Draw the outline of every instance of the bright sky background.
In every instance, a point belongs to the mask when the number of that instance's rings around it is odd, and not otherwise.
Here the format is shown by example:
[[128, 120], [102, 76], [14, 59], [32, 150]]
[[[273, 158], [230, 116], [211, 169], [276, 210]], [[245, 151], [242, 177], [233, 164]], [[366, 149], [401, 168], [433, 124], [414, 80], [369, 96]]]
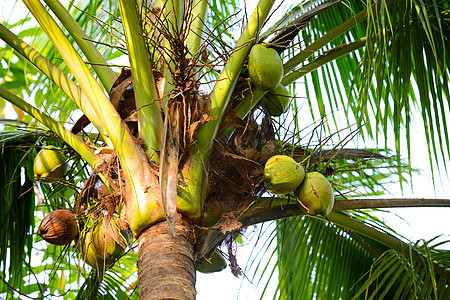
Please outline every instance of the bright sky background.
[[[412, 240], [425, 239], [430, 239], [439, 234], [445, 234], [445, 239], [449, 239], [450, 230], [450, 208], [401, 208], [392, 210], [399, 217], [381, 212], [379, 216], [386, 219], [387, 224], [397, 229], [399, 233]], [[413, 134], [412, 159], [413, 167], [423, 171], [418, 175], [414, 175], [412, 179], [414, 191], [407, 187], [401, 192], [398, 186], [392, 186], [390, 197], [439, 198], [448, 198], [448, 190], [450, 182], [447, 174], [443, 172], [435, 177], [437, 181], [434, 188], [430, 169], [426, 141], [419, 117], [417, 117], [418, 123], [412, 126]], [[256, 281], [251, 282], [252, 272], [247, 273], [248, 279], [243, 276], [239, 278], [234, 277], [228, 268], [221, 272], [207, 275], [198, 273], [197, 282], [198, 300], [211, 299], [211, 294], [216, 299], [258, 299], [264, 286], [258, 286]], [[251, 254], [257, 239], [246, 240], [246, 237], [258, 236], [258, 228], [253, 232], [249, 229], [244, 237], [244, 246], [238, 246], [237, 256], [240, 266], [244, 269]], [[10, 14], [12, 0], [0, 0], [0, 20], [7, 19]], [[249, 1], [247, 1], [247, 11], [250, 15], [257, 1]], [[257, 247], [265, 247], [263, 234]], [[22, 15], [25, 11], [16, 7], [18, 13]], [[269, 289], [273, 290], [277, 283], [272, 283]], [[268, 249], [267, 254], [271, 254], [274, 249]], [[15, 114], [11, 112], [10, 117], [14, 118]], [[404, 159], [408, 153], [404, 151]], [[264, 230], [270, 225], [265, 224]], [[273, 294], [268, 291], [268, 295]]]

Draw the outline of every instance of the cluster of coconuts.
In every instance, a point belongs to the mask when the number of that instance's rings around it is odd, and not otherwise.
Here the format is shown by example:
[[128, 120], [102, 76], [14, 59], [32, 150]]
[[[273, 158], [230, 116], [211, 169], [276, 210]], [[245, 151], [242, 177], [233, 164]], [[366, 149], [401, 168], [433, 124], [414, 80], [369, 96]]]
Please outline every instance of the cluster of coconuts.
[[[116, 259], [124, 253], [125, 249], [117, 243], [105, 228], [103, 221], [101, 221], [89, 230], [87, 230], [80, 235], [80, 231], [77, 222], [76, 216], [71, 210], [60, 209], [51, 212], [45, 216], [38, 229], [36, 234], [46, 241], [51, 244], [60, 246], [69, 244], [74, 240], [80, 240], [78, 244], [80, 255], [84, 262], [97, 269], [107, 268], [113, 265]], [[122, 230], [121, 235], [128, 244], [130, 240], [128, 231]], [[117, 225], [113, 220], [113, 224]]]
[[250, 78], [257, 88], [263, 91], [267, 91], [264, 97], [260, 100], [259, 104], [272, 116], [279, 116], [288, 110], [290, 98], [288, 90], [284, 86], [280, 84], [284, 73], [282, 60], [278, 54], [274, 49], [268, 48], [261, 44], [255, 44], [252, 48], [249, 54], [248, 61], [248, 70]]
[[293, 193], [295, 196], [298, 204], [302, 210], [311, 215], [320, 215], [325, 216], [330, 213], [334, 205], [334, 196], [332, 187], [328, 180], [320, 173], [316, 172], [305, 173], [304, 168], [291, 157], [284, 155], [274, 155], [266, 162], [264, 170], [264, 181], [266, 189], [273, 194], [278, 195], [283, 195]]
[[[99, 222], [89, 231], [85, 231], [80, 236], [80, 232], [76, 216], [71, 210], [60, 209], [51, 212], [45, 216], [38, 229], [36, 234], [46, 241], [51, 244], [60, 246], [69, 244], [74, 240], [79, 240], [78, 245], [81, 257], [89, 265], [97, 269], [107, 268], [113, 265], [116, 259], [124, 253], [125, 249], [119, 245], [105, 229], [103, 222]], [[60, 150], [52, 146], [47, 146], [40, 151], [35, 158], [34, 163], [34, 176], [36, 180], [45, 183], [49, 183], [61, 181], [65, 176], [68, 167], [66, 158]], [[128, 243], [130, 238], [129, 234], [126, 230], [122, 230], [121, 235]]]

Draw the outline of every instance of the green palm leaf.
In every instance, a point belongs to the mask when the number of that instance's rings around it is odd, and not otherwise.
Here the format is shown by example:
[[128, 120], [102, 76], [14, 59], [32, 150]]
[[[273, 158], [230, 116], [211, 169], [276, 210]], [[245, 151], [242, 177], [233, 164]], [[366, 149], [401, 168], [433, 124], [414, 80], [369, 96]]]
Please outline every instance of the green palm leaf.
[[[31, 256], [33, 237], [32, 233], [34, 226], [34, 206], [35, 208], [33, 185], [33, 158], [34, 148], [33, 148], [40, 136], [36, 134], [13, 130], [11, 131], [0, 131], [0, 146], [0, 222], [2, 229], [0, 232], [0, 248], [2, 267], [0, 274], [3, 280], [0, 283], [0, 291], [5, 292], [6, 282], [17, 288], [23, 285], [22, 277], [24, 273], [22, 267], [25, 262], [29, 264]], [[7, 260], [10, 264], [6, 264]]]

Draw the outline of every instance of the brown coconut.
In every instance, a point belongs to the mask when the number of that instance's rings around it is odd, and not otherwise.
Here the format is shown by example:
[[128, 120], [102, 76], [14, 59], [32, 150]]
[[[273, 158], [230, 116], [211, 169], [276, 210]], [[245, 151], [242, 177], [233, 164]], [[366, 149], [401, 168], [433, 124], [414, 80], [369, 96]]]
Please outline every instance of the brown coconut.
[[79, 229], [77, 223], [75, 214], [69, 210], [61, 209], [51, 212], [45, 216], [38, 229], [37, 234], [50, 244], [57, 245], [66, 245], [68, 244], [79, 235]]

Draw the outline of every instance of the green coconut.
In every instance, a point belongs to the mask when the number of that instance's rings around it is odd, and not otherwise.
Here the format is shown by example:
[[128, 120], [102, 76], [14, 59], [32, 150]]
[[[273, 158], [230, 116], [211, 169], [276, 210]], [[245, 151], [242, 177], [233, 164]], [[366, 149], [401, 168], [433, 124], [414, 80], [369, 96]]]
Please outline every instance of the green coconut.
[[291, 157], [284, 155], [274, 155], [266, 162], [264, 170], [264, 181], [266, 189], [273, 194], [281, 195], [290, 193], [294, 191], [302, 182], [305, 175], [305, 172], [303, 167], [293, 159]]
[[89, 265], [94, 268], [98, 270], [111, 267], [114, 263], [116, 258], [113, 256], [105, 257], [101, 257], [97, 252], [94, 246], [91, 230], [82, 235], [80, 240], [81, 242], [79, 246], [80, 248], [80, 255], [82, 260]]
[[307, 173], [301, 185], [297, 189], [295, 193], [299, 206], [307, 213], [311, 215], [320, 215], [325, 216], [329, 214], [333, 208], [334, 204], [334, 198], [333, 189], [330, 183], [321, 173], [315, 172], [310, 172], [312, 173]]
[[35, 179], [39, 181], [48, 183], [60, 181], [64, 176], [67, 170], [67, 160], [63, 153], [59, 150], [54, 147], [48, 147], [41, 150], [37, 155], [34, 162], [34, 169]]
[[261, 44], [257, 44], [252, 47], [249, 55], [248, 62], [248, 69], [249, 75], [251, 79], [255, 86], [264, 91], [267, 90], [273, 90], [277, 88], [280, 83], [283, 76], [283, 64], [281, 59], [277, 52], [273, 49], [267, 48]]
[[[102, 258], [108, 258], [112, 257], [117, 258], [123, 254], [125, 250], [120, 244], [116, 242], [111, 233], [108, 232], [104, 225], [104, 222], [102, 221], [95, 227], [93, 231], [92, 236], [93, 247], [97, 255]], [[127, 230], [121, 230], [120, 233], [121, 237], [125, 243], [129, 243], [130, 238]], [[118, 231], [116, 222], [112, 218], [111, 223], [112, 227]]]
[[[105, 228], [103, 221], [101, 221], [92, 228], [82, 234], [80, 240], [79, 248], [81, 259], [90, 266], [97, 269], [109, 268], [113, 266], [116, 259], [120, 257], [124, 253], [125, 249], [121, 246], [112, 238], [112, 234]], [[120, 234], [126, 243], [130, 243], [130, 237], [128, 231], [121, 229]], [[114, 228], [117, 226], [112, 218], [112, 225]]]
[[267, 92], [265, 96], [260, 100], [260, 105], [267, 111], [269, 115], [274, 116], [279, 116], [285, 112], [286, 112], [289, 107], [290, 99], [289, 91], [282, 85], [280, 85], [273, 91]]
[[211, 255], [211, 256], [207, 258], [203, 257], [198, 260], [196, 264], [196, 270], [203, 273], [212, 273], [219, 272], [226, 268], [227, 264], [225, 259], [221, 253], [217, 250], [215, 250]]

